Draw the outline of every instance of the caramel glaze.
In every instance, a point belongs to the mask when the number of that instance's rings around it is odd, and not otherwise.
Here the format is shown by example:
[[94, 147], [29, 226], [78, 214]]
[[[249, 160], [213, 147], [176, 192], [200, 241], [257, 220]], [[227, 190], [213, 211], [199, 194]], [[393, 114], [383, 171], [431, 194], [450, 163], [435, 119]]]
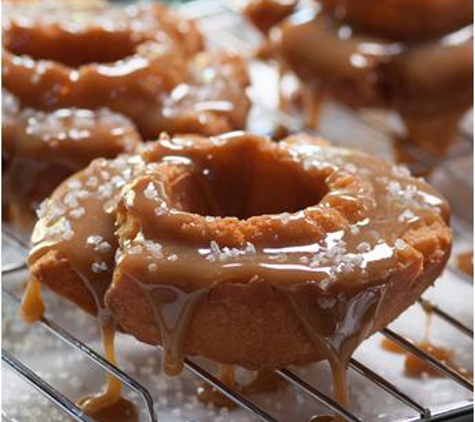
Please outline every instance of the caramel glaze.
[[18, 223], [25, 228], [32, 227], [35, 220], [35, 209], [44, 198], [52, 193], [59, 183], [75, 172], [85, 167], [96, 157], [112, 158], [122, 153], [132, 152], [141, 141], [140, 137], [131, 121], [106, 109], [94, 111], [82, 109], [59, 109], [52, 112], [44, 112], [27, 108], [22, 109], [17, 98], [7, 91], [3, 89], [2, 102], [2, 121], [3, 201], [8, 210], [9, 219], [14, 223]]
[[[286, 385], [286, 381], [273, 371], [267, 370], [257, 371], [256, 377], [249, 383], [243, 386], [238, 383], [235, 377], [235, 367], [231, 365], [220, 365], [219, 378], [225, 385], [245, 396], [252, 395], [258, 393], [271, 393]], [[224, 407], [229, 408], [233, 408], [237, 407], [236, 403], [228, 398], [208, 383], [204, 382], [200, 382], [197, 389], [197, 394], [198, 398], [202, 403], [207, 404], [211, 403], [214, 406], [220, 408]]]
[[323, 7], [335, 20], [351, 25], [357, 30], [364, 33], [370, 33], [387, 38], [402, 41], [418, 41], [436, 38], [454, 31], [461, 27], [471, 24], [473, 12], [473, 2], [469, 0], [400, 0], [396, 2], [388, 0], [317, 0]]
[[473, 277], [473, 251], [470, 251], [459, 254], [456, 258], [457, 262], [457, 267], [466, 274], [471, 277]]
[[297, 4], [297, 0], [251, 0], [246, 6], [243, 11], [247, 18], [260, 30], [265, 34], [267, 34], [271, 28], [293, 13]]
[[[419, 343], [417, 346], [454, 370], [464, 377], [471, 379], [473, 379], [473, 372], [466, 369], [460, 366], [454, 362], [454, 354], [451, 350], [441, 347], [436, 346], [430, 343]], [[414, 355], [408, 355], [406, 356], [405, 367], [405, 374], [410, 377], [421, 377], [425, 375], [432, 377], [441, 377], [445, 376], [441, 372], [437, 370], [418, 358]]]
[[[101, 408], [94, 412], [87, 412], [98, 422], [136, 422], [140, 421], [138, 412], [136, 406], [132, 402], [128, 400], [123, 397], [119, 397], [117, 401], [110, 405], [106, 407]], [[81, 406], [81, 402], [77, 403]]]
[[[51, 245], [61, 245], [61, 254], [51, 253], [51, 258], [58, 259], [65, 263], [65, 259], [76, 255], [77, 260], [74, 267], [78, 281], [76, 286], [64, 282], [60, 273], [50, 274], [59, 281], [56, 291], [60, 294], [65, 295], [91, 313], [97, 314], [102, 336], [105, 355], [110, 362], [115, 363], [115, 356], [113, 343], [116, 324], [109, 312], [104, 306], [104, 294], [110, 282], [117, 242], [113, 236], [114, 225], [113, 218], [109, 221], [91, 221], [91, 224], [79, 231], [79, 222], [87, 211], [83, 207], [86, 194], [92, 191], [96, 193], [96, 198], [88, 198], [88, 212], [102, 213], [109, 215], [109, 208], [114, 206], [112, 195], [113, 190], [117, 191], [134, 172], [142, 168], [142, 162], [138, 160], [130, 160], [126, 171], [127, 156], [121, 156], [110, 163], [105, 159], [97, 159], [86, 169], [80, 182], [72, 180], [63, 183], [63, 190], [59, 189], [60, 200], [56, 202], [54, 210], [48, 211], [49, 198], [44, 202], [38, 212], [41, 223], [36, 224], [32, 239], [34, 244], [40, 237], [43, 245], [30, 253], [30, 262], [45, 253]], [[121, 382], [113, 376], [108, 374], [106, 390], [102, 393], [82, 398], [78, 403], [86, 412], [102, 422], [117, 420], [118, 415], [129, 418], [132, 422], [138, 417], [133, 405], [121, 396]], [[22, 307], [22, 314], [25, 322], [32, 322], [45, 311], [40, 295], [39, 285], [35, 278], [31, 275], [25, 294]], [[73, 236], [77, 246], [81, 245], [81, 252], [78, 256], [73, 249]], [[79, 218], [72, 217], [71, 212], [81, 210]], [[89, 236], [91, 228], [96, 236]], [[84, 189], [78, 189], [83, 183]]]
[[[444, 199], [421, 180], [412, 178], [406, 170], [359, 152], [330, 147], [323, 141], [299, 134], [277, 144], [267, 139], [238, 132], [208, 139], [196, 136], [166, 137], [144, 146], [139, 154], [108, 160], [98, 160], [58, 188], [45, 205], [33, 235], [34, 247], [28, 260], [32, 276], [92, 313], [105, 303], [121, 328], [145, 342], [164, 346], [164, 370], [171, 375], [181, 371], [184, 355], [201, 355], [225, 364], [237, 364], [252, 369], [269, 369], [327, 359], [333, 372], [335, 395], [341, 404], [348, 405], [345, 364], [362, 339], [385, 325], [416, 299], [441, 271], [450, 251], [451, 235], [446, 223], [450, 211]], [[88, 211], [82, 219], [70, 219], [68, 198], [73, 198]], [[63, 274], [59, 284], [53, 274]]]
[[[451, 368], [463, 376], [467, 378], [473, 379], [473, 372], [466, 369], [460, 366], [454, 361], [455, 355], [452, 350], [432, 344], [430, 337], [430, 329], [433, 316], [433, 308], [430, 302], [423, 302], [423, 307], [426, 317], [426, 321], [422, 341], [416, 344], [418, 348], [424, 351]], [[409, 377], [419, 378], [424, 376], [435, 377], [443, 377], [444, 375], [439, 371], [402, 347], [385, 337], [381, 343], [382, 348], [390, 352], [405, 355], [405, 374]]]
[[41, 293], [41, 285], [32, 275], [28, 281], [26, 287], [21, 310], [22, 314], [22, 318], [25, 322], [29, 323], [33, 323], [38, 321], [44, 316], [45, 308], [42, 298]]
[[244, 126], [249, 104], [244, 91], [249, 82], [245, 63], [241, 58], [231, 53], [201, 52], [203, 45], [202, 38], [194, 23], [181, 17], [162, 4], [149, 2], [120, 7], [109, 5], [93, 5], [76, 11], [69, 2], [54, 2], [11, 3], [5, 8], [3, 26], [4, 42], [2, 78], [4, 86], [18, 96], [26, 106], [47, 110], [72, 107], [92, 109], [107, 107], [132, 119], [146, 140], [155, 137], [163, 130], [175, 133], [194, 133], [213, 134]]
[[[100, 422], [115, 422], [120, 416], [120, 420], [126, 422], [134, 422], [138, 420], [138, 414], [134, 404], [121, 396], [122, 385], [121, 381], [111, 374], [107, 373], [107, 382], [105, 390], [101, 393], [84, 397], [76, 403], [88, 414]], [[44, 315], [45, 307], [41, 296], [40, 283], [32, 277], [29, 278], [22, 304], [22, 319], [28, 323], [33, 323], [41, 319]], [[116, 361], [114, 345], [114, 338], [116, 330], [116, 325], [113, 319], [105, 309], [101, 308], [98, 319], [100, 327], [104, 353], [107, 360], [116, 366]]]
[[422, 42], [403, 42], [357, 32], [349, 26], [341, 24], [324, 12], [304, 19], [299, 13], [271, 30], [272, 46], [271, 50], [285, 72], [291, 71], [298, 76], [302, 84], [302, 92], [310, 117], [309, 126], [314, 127], [318, 124], [318, 111], [326, 98], [332, 98], [351, 107], [387, 108], [397, 111], [404, 123], [408, 139], [432, 153], [443, 155], [455, 137], [457, 126], [462, 116], [473, 103], [472, 93], [473, 53], [472, 26], [460, 27], [454, 33]]
[[385, 350], [393, 353], [400, 354], [406, 354], [406, 349], [394, 342], [387, 338], [383, 338], [381, 341], [381, 347]]
[[[108, 373], [107, 376], [107, 382], [105, 390], [101, 393], [84, 397], [78, 401], [78, 405], [89, 415], [94, 417], [98, 422], [115, 422], [119, 420], [122, 422], [135, 422], [139, 420], [138, 413], [134, 403], [126, 399], [121, 395], [122, 387], [122, 382], [113, 375]], [[114, 342], [114, 337], [116, 330], [116, 325], [113, 319], [109, 317], [101, 322], [101, 334], [103, 341], [103, 347], [106, 359], [113, 364], [117, 364], [115, 355]]]
[[[407, 166], [415, 177], [429, 177], [433, 171], [434, 167], [432, 163], [428, 163], [426, 159], [421, 159], [420, 153], [412, 148], [413, 145], [407, 136], [396, 136], [393, 140], [394, 142], [392, 146], [395, 162]], [[443, 149], [436, 147], [434, 151], [439, 156]]]

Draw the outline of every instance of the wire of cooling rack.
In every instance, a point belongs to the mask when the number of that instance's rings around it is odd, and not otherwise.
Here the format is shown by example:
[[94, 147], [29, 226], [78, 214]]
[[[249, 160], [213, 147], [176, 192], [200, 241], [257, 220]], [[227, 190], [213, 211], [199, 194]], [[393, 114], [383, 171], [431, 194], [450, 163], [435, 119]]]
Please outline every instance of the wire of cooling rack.
[[[469, 188], [473, 187], [472, 179], [457, 171], [452, 167], [447, 165], [446, 161], [435, 156], [411, 143], [406, 143], [403, 148], [420, 162], [431, 167], [436, 167], [441, 168], [460, 183]], [[358, 119], [383, 135], [389, 135], [394, 139], [393, 129], [387, 124], [380, 122], [377, 125], [371, 115], [366, 111], [355, 112], [348, 107], [342, 106], [346, 108], [347, 112], [351, 114]], [[457, 154], [460, 156], [467, 154], [467, 149], [463, 149]], [[459, 136], [459, 138], [466, 144], [465, 137]], [[470, 149], [470, 154], [472, 153], [472, 149]], [[456, 156], [452, 156], [451, 158], [456, 158]]]
[[429, 353], [418, 347], [405, 338], [388, 328], [385, 328], [380, 332], [392, 341], [405, 348], [417, 357], [449, 378], [471, 391], [473, 391], [473, 383], [446, 364]]
[[[157, 422], [153, 407], [153, 401], [152, 397], [147, 389], [93, 350], [55, 323], [44, 316], [39, 322], [45, 328], [63, 341], [68, 345], [82, 352], [84, 356], [92, 361], [104, 370], [113, 375], [142, 397], [146, 407], [150, 422]], [[35, 374], [27, 367], [12, 356], [5, 361], [5, 354], [2, 352], [2, 359], [19, 374], [36, 387], [39, 391], [43, 393], [42, 387], [47, 383], [39, 384]], [[2, 296], [19, 306], [20, 304], [20, 299], [6, 289], [2, 287]], [[82, 417], [83, 413], [73, 402], [68, 402], [69, 407], [74, 410], [74, 414], [69, 415], [81, 420], [78, 416]], [[52, 392], [52, 387], [50, 386], [46, 389], [46, 393]], [[93, 419], [88, 418], [87, 421], [93, 421]], [[14, 363], [13, 367], [10, 362]]]
[[468, 327], [440, 308], [431, 302], [421, 297], [418, 301], [423, 308], [428, 308], [430, 312], [434, 313], [439, 317], [447, 322], [464, 334], [468, 336], [473, 339], [473, 330]]
[[429, 409], [420, 405], [420, 404], [404, 393], [400, 391], [397, 387], [384, 378], [380, 376], [361, 363], [355, 359], [351, 358], [349, 363], [350, 367], [365, 377], [373, 380], [376, 384], [387, 392], [398, 398], [402, 402], [411, 407], [419, 413], [422, 419], [430, 418], [431, 413]]
[[4, 349], [2, 349], [2, 361], [12, 370], [18, 374], [38, 391], [71, 417], [72, 417], [76, 420], [80, 420], [86, 422], [94, 422], [94, 420], [87, 415], [71, 401], [56, 389], [31, 370], [16, 358]]
[[[153, 400], [150, 393], [136, 381], [130, 377], [55, 323], [45, 317], [39, 322], [51, 332], [69, 345], [84, 353], [86, 357], [105, 370], [115, 376], [142, 396], [147, 406], [149, 419], [153, 422], [157, 421], [153, 408]], [[278, 422], [275, 418], [237, 392], [228, 387], [206, 370], [189, 359], [185, 359], [185, 367], [206, 382], [219, 391], [242, 408], [247, 410], [259, 419], [265, 422]], [[55, 392], [46, 382], [38, 383], [38, 376], [25, 365], [17, 360], [8, 359], [9, 355], [3, 355], [4, 362], [48, 398]], [[318, 400], [348, 420], [354, 422], [359, 422], [358, 418], [337, 404], [333, 400], [322, 393], [318, 394]], [[76, 420], [86, 422], [92, 421], [84, 416], [75, 403], [69, 402], [70, 408], [68, 413]], [[305, 383], [294, 376], [290, 381], [292, 385], [306, 392], [312, 391]], [[3, 296], [19, 305], [19, 299], [5, 288], [1, 288]], [[59, 397], [52, 402], [64, 404], [64, 400]], [[18, 245], [22, 242], [14, 237], [11, 242]], [[4, 234], [4, 238], [11, 239], [12, 233]], [[285, 379], [289, 377], [286, 373], [282, 373]], [[292, 372], [288, 371], [291, 377]]]

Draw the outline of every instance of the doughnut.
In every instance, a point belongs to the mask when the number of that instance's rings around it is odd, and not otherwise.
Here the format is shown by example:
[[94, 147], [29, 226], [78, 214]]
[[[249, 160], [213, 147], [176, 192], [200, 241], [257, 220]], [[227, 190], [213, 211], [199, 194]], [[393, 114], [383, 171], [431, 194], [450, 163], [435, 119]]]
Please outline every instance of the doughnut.
[[435, 114], [457, 109], [467, 109], [472, 102], [471, 88], [472, 84], [473, 55], [472, 48], [472, 29], [468, 28], [457, 37], [414, 45], [409, 47], [383, 39], [358, 34], [354, 34], [346, 38], [341, 36], [341, 32], [325, 15], [298, 25], [289, 24], [283, 27], [279, 47], [283, 60], [304, 80], [311, 84], [321, 85], [333, 97], [344, 103], [357, 107], [391, 107], [405, 111], [411, 111], [422, 114]]
[[[2, 99], [2, 121], [3, 205], [10, 220], [25, 228], [33, 226], [35, 209], [44, 198], [51, 194], [58, 184], [74, 173], [88, 165], [92, 160], [98, 157], [114, 158], [121, 153], [132, 152], [142, 140], [130, 120], [107, 109], [90, 110], [71, 108], [45, 112], [27, 108], [22, 108], [17, 98], [8, 91], [3, 90]], [[78, 209], [73, 214], [80, 215]]]
[[[455, 138], [460, 120], [473, 103], [473, 28], [469, 22], [461, 22], [447, 34], [435, 35], [428, 32], [425, 39], [417, 41], [391, 38], [381, 31], [364, 31], [358, 26], [349, 26], [347, 22], [333, 16], [345, 14], [343, 5], [363, 11], [371, 19], [377, 16], [379, 8], [392, 8], [405, 17], [409, 25], [412, 17], [422, 17], [409, 6], [419, 7], [422, 1], [384, 1], [372, 2], [365, 0], [360, 2], [348, 0], [344, 2], [331, 1], [325, 2], [322, 12], [297, 13], [271, 29], [266, 50], [271, 51], [270, 56], [277, 59], [281, 74], [290, 73], [295, 74], [301, 83], [301, 98], [308, 114], [307, 125], [313, 127], [318, 125], [318, 114], [324, 100], [329, 98], [353, 108], [378, 108], [396, 111], [405, 125], [407, 139], [436, 156], [443, 156]], [[453, 7], [453, 2], [440, 2], [436, 0], [423, 2], [439, 7]], [[385, 25], [389, 19], [379, 21]], [[368, 6], [374, 4], [374, 10]]]
[[249, 82], [244, 59], [230, 53], [204, 52], [202, 36], [193, 22], [185, 19], [158, 2], [138, 3], [124, 8], [107, 4], [94, 4], [82, 7], [74, 6], [70, 2], [46, 1], [9, 4], [4, 11], [3, 34], [3, 86], [16, 95], [24, 105], [45, 111], [72, 107], [95, 109], [106, 107], [131, 119], [145, 139], [152, 139], [162, 131], [211, 134], [243, 127], [249, 103], [244, 91]]
[[[179, 373], [185, 355], [201, 355], [224, 364], [236, 364], [252, 369], [270, 369], [328, 359], [335, 374], [339, 374], [354, 350], [365, 338], [384, 327], [409, 306], [431, 285], [442, 271], [450, 253], [452, 237], [449, 222], [449, 206], [442, 196], [422, 180], [410, 176], [408, 170], [362, 152], [330, 146], [329, 142], [306, 135], [293, 135], [275, 144], [268, 138], [234, 131], [217, 137], [162, 135], [157, 142], [146, 144], [136, 153], [112, 159], [99, 159], [61, 184], [43, 206], [32, 238], [34, 246], [29, 257], [30, 283], [43, 284], [89, 312], [111, 315], [123, 331], [143, 342], [162, 345], [165, 351], [164, 368], [169, 375]], [[70, 211], [83, 208], [86, 212], [80, 219], [70, 218]]]
[[[282, 26], [276, 48], [280, 59], [307, 85], [316, 90], [321, 86], [333, 97], [346, 104], [356, 107], [377, 107], [386, 103], [386, 96], [383, 79], [383, 66], [391, 55], [393, 46], [387, 41], [381, 42], [373, 38], [354, 35], [349, 39], [342, 39], [335, 29], [334, 22], [325, 16], [321, 16], [296, 25], [290, 22], [285, 22]], [[375, 53], [366, 53], [359, 45], [366, 45], [380, 47]]]
[[473, 2], [468, 0], [343, 0], [318, 0], [324, 9], [336, 19], [342, 22], [347, 23], [359, 31], [395, 40], [410, 41], [435, 38], [447, 34], [472, 23], [473, 15]]

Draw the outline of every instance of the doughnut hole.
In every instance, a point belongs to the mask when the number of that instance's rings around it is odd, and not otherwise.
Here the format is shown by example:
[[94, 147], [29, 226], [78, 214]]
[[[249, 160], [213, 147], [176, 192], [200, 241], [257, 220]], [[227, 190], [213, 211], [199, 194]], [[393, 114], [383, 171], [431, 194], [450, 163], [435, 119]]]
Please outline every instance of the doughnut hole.
[[186, 177], [181, 177], [173, 183], [168, 184], [168, 194], [171, 206], [182, 211], [203, 216], [220, 217], [233, 217], [244, 220], [257, 216], [273, 214], [293, 213], [318, 204], [328, 191], [325, 171], [307, 170], [300, 164], [291, 159], [286, 151], [276, 146], [263, 148], [255, 142], [238, 142], [223, 148], [216, 148], [208, 155], [205, 151], [195, 162], [194, 171], [188, 173]]

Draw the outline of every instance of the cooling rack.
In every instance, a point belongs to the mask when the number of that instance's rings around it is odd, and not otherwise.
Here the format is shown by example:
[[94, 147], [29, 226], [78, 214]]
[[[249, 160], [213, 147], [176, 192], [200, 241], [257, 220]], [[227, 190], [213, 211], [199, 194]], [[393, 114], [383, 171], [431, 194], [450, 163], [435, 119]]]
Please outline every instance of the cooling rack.
[[[452, 420], [473, 414], [473, 384], [449, 366], [433, 357], [407, 339], [406, 333], [395, 324], [380, 333], [440, 372], [445, 386], [451, 383], [460, 394], [441, 407], [429, 405], [404, 384], [386, 375], [373, 361], [358, 353], [349, 363], [350, 371], [363, 379], [375, 391], [380, 390], [387, 396], [389, 417], [384, 420], [411, 422], [421, 420]], [[454, 254], [472, 246], [472, 170], [473, 140], [471, 115], [461, 125], [458, 138], [447, 156], [442, 160], [411, 146], [405, 146], [420, 162], [434, 168], [429, 180], [450, 199], [454, 213], [453, 225], [455, 241]], [[364, 111], [357, 112], [329, 102], [325, 107], [320, 132], [335, 143], [350, 147], [364, 147], [373, 153], [393, 160], [392, 144], [399, 129], [397, 119], [384, 113]], [[153, 422], [165, 420], [160, 410], [161, 401], [157, 400], [157, 390], [144, 382], [144, 378], [134, 376], [110, 363], [56, 318], [47, 316], [29, 330], [44, 330], [73, 352], [90, 361], [102, 373], [109, 373], [119, 378], [132, 393], [141, 408], [141, 419]], [[211, 45], [234, 50], [250, 55], [260, 38], [242, 19], [236, 11], [239, 6], [237, 2], [222, 3], [211, 0], [196, 0], [179, 7], [190, 16], [198, 19]], [[270, 134], [276, 123], [284, 124], [291, 130], [302, 129], [301, 122], [294, 117], [278, 111], [275, 106], [275, 98], [269, 98], [263, 92], [276, 92], [266, 88], [277, 80], [273, 67], [253, 62], [250, 68], [254, 84], [249, 94], [255, 103], [249, 121], [249, 129], [258, 133]], [[91, 422], [95, 420], [84, 414], [74, 401], [15, 353], [15, 348], [6, 346], [2, 351], [2, 361], [6, 369], [32, 387], [52, 405], [59, 409], [63, 416], [79, 421]], [[14, 281], [25, 276], [25, 257], [29, 247], [28, 242], [12, 229], [4, 227], [2, 231], [4, 255], [2, 265], [2, 301], [5, 312], [18, 312], [21, 297]], [[236, 404], [249, 419], [271, 422], [295, 421], [295, 419], [283, 419], [280, 412], [270, 411], [252, 397], [246, 397], [221, 383], [209, 365], [197, 359], [185, 359], [185, 368], [196, 378], [213, 386]], [[344, 420], [356, 422], [365, 420], [361, 413], [346, 410], [333, 401], [331, 394], [321, 380], [310, 378], [294, 367], [275, 371], [300, 395], [319, 404], [320, 412], [339, 414]], [[443, 323], [457, 336], [463, 337], [470, 356], [473, 349], [473, 332], [468, 319], [451, 306], [438, 305], [437, 292], [420, 299], [419, 304], [423, 306], [430, 305], [436, 318]], [[472, 281], [450, 261], [444, 277], [462, 285], [464, 290], [472, 293]], [[2, 410], [2, 421], [22, 421]], [[402, 410], [392, 418], [390, 408], [395, 402]], [[232, 412], [223, 414], [223, 421], [231, 420]]]

